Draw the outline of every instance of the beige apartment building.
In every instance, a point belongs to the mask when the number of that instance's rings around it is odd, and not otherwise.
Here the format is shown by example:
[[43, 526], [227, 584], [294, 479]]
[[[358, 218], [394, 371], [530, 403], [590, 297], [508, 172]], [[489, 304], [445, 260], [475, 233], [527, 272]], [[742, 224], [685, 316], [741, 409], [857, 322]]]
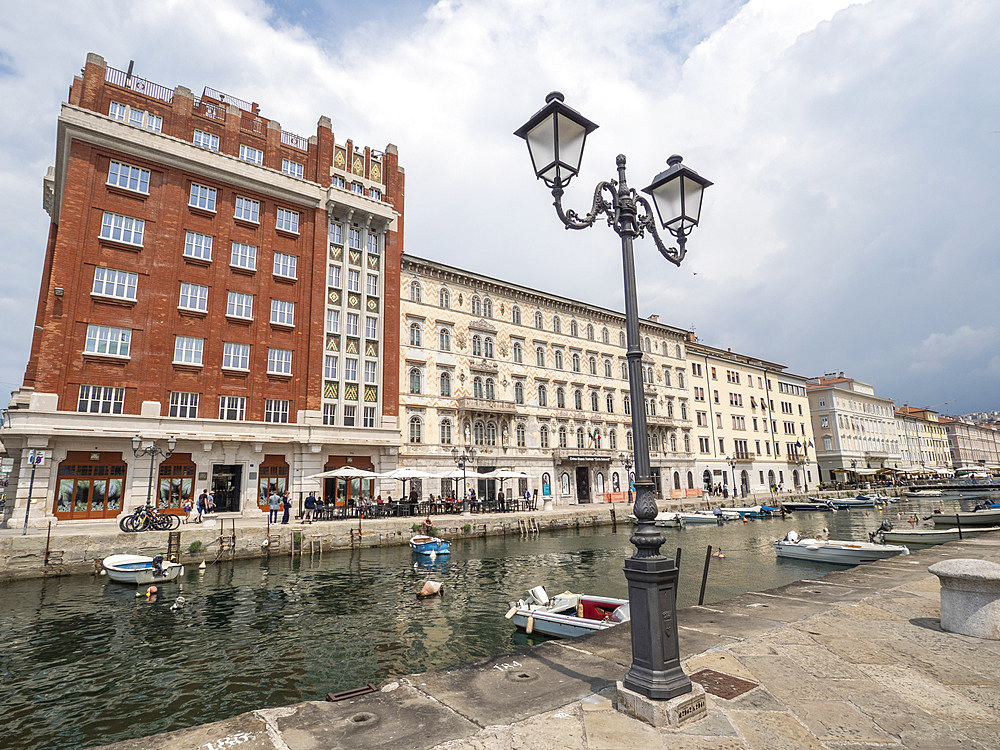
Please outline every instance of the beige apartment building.
[[905, 437], [906, 450], [899, 468], [914, 472], [918, 471], [943, 475], [950, 475], [954, 473], [947, 429], [940, 419], [938, 413], [928, 409], [911, 407], [905, 405], [895, 410], [897, 434]]
[[[528, 476], [505, 483], [505, 492], [537, 491], [540, 498], [558, 504], [601, 501], [629, 488], [624, 460], [633, 450], [623, 314], [405, 254], [401, 274], [400, 422], [403, 432], [398, 464], [440, 473], [457, 468], [454, 454], [473, 448], [477, 455], [463, 477], [424, 480], [420, 491], [461, 494], [462, 481], [482, 495], [496, 493], [496, 481], [475, 476], [497, 469], [522, 471]], [[642, 360], [652, 473], [660, 497], [699, 497], [706, 486], [720, 484], [732, 489], [732, 458], [740, 485], [749, 492], [804, 486], [814, 478], [807, 455], [812, 439], [804, 379], [783, 372], [782, 366], [704, 346], [689, 332], [662, 323], [654, 316], [641, 322]], [[724, 385], [715, 404], [719, 383], [710, 379], [713, 369]]]
[[1000, 431], [994, 427], [967, 422], [942, 416], [939, 420], [947, 432], [953, 465], [956, 471], [1000, 471]]

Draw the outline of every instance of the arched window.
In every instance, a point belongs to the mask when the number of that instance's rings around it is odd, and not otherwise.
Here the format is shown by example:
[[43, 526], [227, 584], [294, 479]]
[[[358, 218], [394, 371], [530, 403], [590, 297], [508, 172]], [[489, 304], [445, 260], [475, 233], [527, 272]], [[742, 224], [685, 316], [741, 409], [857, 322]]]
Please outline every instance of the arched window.
[[672, 399], [667, 399], [667, 417], [673, 418], [674, 414], [674, 405]]
[[494, 358], [494, 341], [492, 337], [484, 337], [483, 346], [483, 355], [485, 358], [492, 359]]
[[536, 328], [540, 330], [543, 329], [543, 317], [541, 311], [536, 311], [534, 314], [534, 324]]
[[579, 373], [581, 370], [581, 359], [578, 353], [573, 352], [572, 357], [572, 368], [573, 372]]
[[452, 444], [452, 424], [450, 420], [445, 419], [441, 421], [439, 428], [440, 438], [440, 443], [444, 445]]
[[489, 446], [495, 446], [497, 443], [497, 428], [495, 423], [491, 422], [486, 425], [485, 444]]
[[662, 355], [665, 356], [669, 356], [668, 349], [668, 345], [666, 341], [662, 341]]
[[694, 485], [693, 474], [690, 470], [687, 473], [687, 489], [694, 489]]
[[576, 337], [579, 335], [577, 322], [575, 319], [570, 321], [570, 335]]
[[477, 334], [472, 336], [472, 355], [481, 357], [483, 353], [483, 346], [482, 337]]
[[619, 331], [619, 345], [622, 349], [626, 347], [626, 335], [624, 331]]
[[496, 387], [495, 382], [493, 378], [486, 378], [485, 383], [485, 398], [491, 400], [496, 400]]
[[675, 350], [674, 348], [676, 358], [681, 359], [683, 355], [682, 352], [681, 346], [679, 344], [675, 344]]
[[543, 347], [536, 347], [535, 352], [536, 362], [536, 366], [541, 367], [545, 367], [545, 352]]
[[451, 397], [451, 377], [449, 372], [442, 372], [439, 379], [440, 395], [444, 397]]
[[570, 478], [568, 472], [563, 472], [561, 476], [561, 490], [563, 495], [570, 495]]
[[606, 344], [610, 344], [610, 339], [609, 330], [603, 326], [601, 336], [602, 343]]
[[419, 416], [412, 416], [409, 421], [409, 443], [422, 443], [422, 422]]
[[614, 413], [614, 397], [612, 393], [608, 393], [606, 396], [606, 407], [608, 413]]
[[623, 412], [626, 416], [631, 414], [631, 404], [630, 397], [628, 393], [623, 393]]
[[413, 279], [410, 283], [410, 301], [418, 303], [421, 302], [421, 287], [419, 282]]
[[473, 438], [475, 445], [483, 445], [485, 441], [485, 429], [482, 422], [476, 422], [473, 428]]
[[690, 435], [685, 434], [683, 438], [684, 451], [690, 454], [691, 450], [691, 444]]
[[621, 362], [621, 378], [627, 380], [628, 378], [628, 367], [627, 362]]
[[673, 453], [677, 451], [677, 439], [675, 433], [671, 433], [670, 438], [670, 449]]
[[607, 379], [612, 377], [612, 367], [611, 360], [605, 358], [604, 363], [604, 375]]
[[520, 448], [526, 447], [526, 429], [524, 423], [518, 423], [515, 428], [515, 432], [516, 446]]
[[675, 471], [673, 474], [674, 484], [674, 490], [678, 490], [682, 489], [681, 484], [681, 478], [679, 472]]
[[568, 447], [567, 436], [567, 431], [565, 427], [560, 427], [558, 431], [558, 435], [559, 447], [564, 448]]
[[521, 311], [518, 305], [513, 305], [511, 308], [511, 315], [512, 323], [517, 325], [521, 325]]
[[419, 369], [414, 368], [409, 371], [409, 390], [410, 394], [421, 394], [421, 373]]
[[561, 319], [557, 316], [553, 316], [553, 332], [557, 333], [561, 333]]
[[555, 368], [561, 370], [562, 370], [564, 365], [563, 360], [563, 354], [561, 350], [555, 350], [554, 356]]
[[681, 419], [686, 421], [688, 418], [687, 405], [686, 401], [680, 401]]
[[651, 353], [651, 341], [650, 339], [647, 335], [644, 340], [644, 350]]
[[558, 387], [556, 391], [556, 404], [557, 408], [565, 408], [565, 392], [562, 387]]
[[441, 328], [439, 331], [439, 349], [442, 351], [451, 351], [451, 331], [447, 328]]
[[618, 472], [612, 472], [611, 478], [611, 482], [612, 492], [616, 493], [620, 491], [620, 480]]
[[576, 432], [576, 447], [579, 449], [583, 449], [585, 446], [585, 441], [584, 432], [583, 428], [578, 428]]
[[548, 427], [543, 425], [539, 428], [540, 444], [540, 448], [549, 448], [549, 436]]
[[547, 407], [547, 390], [545, 386], [540, 383], [537, 387], [538, 406], [543, 407]]
[[512, 346], [512, 356], [513, 362], [519, 364], [523, 363], [523, 345], [519, 342], [514, 342]]
[[491, 299], [487, 297], [483, 301], [483, 313], [484, 317], [489, 318], [493, 318], [493, 305]]
[[515, 403], [520, 404], [524, 404], [524, 384], [520, 381], [516, 381], [514, 385], [514, 389]]
[[481, 377], [477, 376], [473, 378], [473, 397], [478, 398], [483, 398], [483, 381]]
[[581, 410], [583, 406], [582, 392], [578, 389], [574, 391], [574, 409]]
[[592, 391], [590, 395], [591, 395], [591, 411], [599, 411], [599, 399], [597, 391]]
[[439, 307], [443, 309], [450, 309], [450, 292], [447, 288], [443, 287], [439, 290]]
[[656, 433], [652, 433], [648, 435], [648, 439], [651, 451], [655, 452], [659, 452], [659, 437]]
[[704, 488], [711, 490], [713, 486], [713, 482], [712, 475], [710, 471], [706, 469], [703, 474], [702, 480]]
[[482, 315], [482, 301], [478, 295], [473, 295], [471, 299], [471, 314], [478, 316]]
[[632, 453], [633, 449], [633, 439], [631, 431], [626, 431], [626, 450]]
[[669, 367], [664, 367], [663, 370], [664, 385], [670, 388], [671, 384], [671, 376]]
[[591, 356], [588, 360], [589, 366], [589, 370], [590, 374], [596, 376], [597, 374], [597, 361], [596, 357]]
[[410, 346], [421, 346], [421, 327], [419, 323], [415, 322], [409, 326], [409, 334]]
[[598, 472], [596, 478], [596, 482], [597, 494], [601, 495], [605, 494], [605, 485], [604, 476], [602, 472]]
[[685, 378], [683, 370], [678, 370], [677, 374], [678, 376], [678, 388], [685, 388]]
[[608, 437], [608, 446], [610, 450], [617, 450], [617, 435], [616, 431], [612, 429], [613, 430], [609, 430]]
[[590, 340], [594, 340], [594, 329], [593, 325], [588, 323], [586, 330], [586, 337]]

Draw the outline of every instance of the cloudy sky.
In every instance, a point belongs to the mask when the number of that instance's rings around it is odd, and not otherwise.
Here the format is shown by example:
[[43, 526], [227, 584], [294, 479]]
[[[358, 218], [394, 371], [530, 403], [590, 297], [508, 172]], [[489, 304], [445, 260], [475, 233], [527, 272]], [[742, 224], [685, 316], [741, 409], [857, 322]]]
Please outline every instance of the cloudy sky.
[[331, 116], [337, 138], [378, 148], [394, 142], [407, 173], [406, 252], [615, 309], [623, 308], [618, 238], [606, 226], [568, 233], [555, 217], [547, 190], [533, 178], [524, 143], [511, 135], [554, 90], [601, 127], [589, 138], [582, 174], [567, 191], [566, 203], [586, 211], [595, 182], [613, 177], [616, 153], [628, 156], [630, 185], [643, 188], [673, 152], [714, 182], [680, 270], [662, 260], [648, 240], [637, 247], [640, 313], [695, 331], [704, 342], [776, 361], [807, 377], [840, 370], [898, 401], [957, 413], [1000, 408], [1000, 179], [1000, 4], [992, 0], [661, 0], [454, 0], [357, 3], [344, 0], [4, 1], [0, 37], [0, 259], [4, 276], [0, 296], [0, 389], [19, 386], [28, 352], [48, 226], [41, 204], [42, 176], [53, 161], [56, 116], [89, 50], [158, 83], [201, 91], [205, 85], [260, 103], [262, 114], [307, 137], [321, 114]]

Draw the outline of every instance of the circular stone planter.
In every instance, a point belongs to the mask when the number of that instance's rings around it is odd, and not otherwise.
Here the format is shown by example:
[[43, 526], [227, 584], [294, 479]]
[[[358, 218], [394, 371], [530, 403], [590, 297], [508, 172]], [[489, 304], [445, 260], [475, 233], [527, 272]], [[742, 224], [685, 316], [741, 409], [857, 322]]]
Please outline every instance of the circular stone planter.
[[954, 559], [935, 563], [928, 568], [929, 572], [938, 576], [941, 587], [941, 626], [943, 630], [984, 639], [1000, 640], [1000, 564], [984, 560], [968, 559]]

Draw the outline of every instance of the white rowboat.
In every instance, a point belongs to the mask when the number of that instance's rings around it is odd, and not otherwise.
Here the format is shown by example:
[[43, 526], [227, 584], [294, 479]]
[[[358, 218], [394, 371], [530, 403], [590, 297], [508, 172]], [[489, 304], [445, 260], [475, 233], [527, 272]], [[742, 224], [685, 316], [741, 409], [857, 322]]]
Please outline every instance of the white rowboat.
[[958, 527], [946, 529], [904, 529], [879, 532], [878, 536], [885, 542], [913, 545], [924, 545], [937, 544], [967, 538], [974, 535], [989, 532], [1000, 531], [1000, 526], [984, 527], [963, 527], [960, 534]]
[[163, 560], [162, 556], [151, 557], [136, 555], [120, 554], [106, 557], [102, 562], [103, 569], [101, 573], [108, 576], [112, 580], [117, 582], [141, 585], [172, 581], [184, 572], [183, 565]]
[[952, 525], [961, 525], [963, 529], [967, 526], [989, 526], [1000, 525], [1000, 508], [996, 509], [988, 509], [966, 512], [933, 514], [932, 520], [935, 526]]
[[812, 538], [800, 539], [795, 531], [790, 531], [783, 540], [772, 543], [776, 552], [779, 557], [845, 565], [854, 565], [868, 563], [902, 554], [909, 554], [907, 547], [900, 545], [887, 545], [864, 542], [833, 540], [821, 540]]
[[629, 620], [628, 601], [614, 598], [581, 595], [565, 592], [550, 599], [540, 585], [528, 591], [528, 599], [512, 603], [506, 617], [512, 620], [516, 627], [528, 633], [538, 633], [555, 637], [574, 637], [606, 629]]

